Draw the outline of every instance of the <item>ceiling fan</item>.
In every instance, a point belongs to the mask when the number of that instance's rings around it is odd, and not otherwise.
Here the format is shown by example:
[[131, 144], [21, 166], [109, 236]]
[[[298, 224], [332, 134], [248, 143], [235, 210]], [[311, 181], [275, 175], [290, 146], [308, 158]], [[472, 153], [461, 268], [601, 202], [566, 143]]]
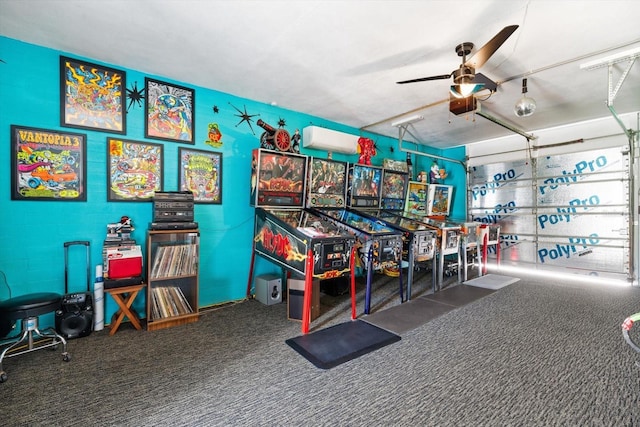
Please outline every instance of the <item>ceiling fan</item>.
[[453, 77], [453, 85], [451, 88], [451, 94], [459, 98], [465, 98], [478, 91], [484, 89], [495, 91], [497, 85], [487, 77], [480, 73], [477, 74], [474, 72], [487, 62], [487, 61], [510, 36], [518, 27], [518, 25], [512, 25], [504, 28], [499, 32], [488, 42], [474, 53], [470, 59], [466, 59], [473, 49], [474, 44], [470, 42], [465, 42], [458, 45], [455, 49], [458, 56], [462, 57], [462, 62], [459, 68], [448, 74], [426, 77], [396, 82], [399, 84], [403, 84], [434, 80], [447, 79]]

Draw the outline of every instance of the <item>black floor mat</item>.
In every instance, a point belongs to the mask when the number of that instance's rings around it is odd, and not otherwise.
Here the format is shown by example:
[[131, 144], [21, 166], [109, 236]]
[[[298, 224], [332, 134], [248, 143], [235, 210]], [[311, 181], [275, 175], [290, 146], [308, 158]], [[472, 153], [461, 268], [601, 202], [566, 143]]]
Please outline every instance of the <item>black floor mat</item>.
[[400, 336], [392, 333], [363, 321], [356, 320], [340, 324], [308, 334], [286, 340], [287, 344], [317, 367], [323, 369], [329, 369], [400, 340]]

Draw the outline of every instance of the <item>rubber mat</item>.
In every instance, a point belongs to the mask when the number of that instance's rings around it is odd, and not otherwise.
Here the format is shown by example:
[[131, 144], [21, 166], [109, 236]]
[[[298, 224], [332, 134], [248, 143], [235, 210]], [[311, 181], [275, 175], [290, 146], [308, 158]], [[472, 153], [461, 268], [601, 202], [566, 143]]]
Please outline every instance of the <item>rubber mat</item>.
[[362, 320], [389, 331], [397, 334], [401, 334], [417, 327], [447, 312], [456, 308], [455, 306], [441, 303], [421, 298], [415, 298], [410, 301], [384, 310], [378, 311], [372, 314], [362, 318]]
[[360, 320], [354, 320], [284, 341], [293, 349], [320, 369], [329, 369], [400, 340], [400, 336], [371, 324]]
[[494, 274], [487, 274], [487, 275], [478, 277], [464, 282], [465, 285], [468, 285], [483, 288], [494, 290], [497, 290], [516, 282], [520, 280], [519, 278], [516, 278]]
[[432, 301], [457, 307], [460, 307], [495, 292], [494, 290], [486, 289], [462, 284], [447, 288], [439, 292], [419, 297]]

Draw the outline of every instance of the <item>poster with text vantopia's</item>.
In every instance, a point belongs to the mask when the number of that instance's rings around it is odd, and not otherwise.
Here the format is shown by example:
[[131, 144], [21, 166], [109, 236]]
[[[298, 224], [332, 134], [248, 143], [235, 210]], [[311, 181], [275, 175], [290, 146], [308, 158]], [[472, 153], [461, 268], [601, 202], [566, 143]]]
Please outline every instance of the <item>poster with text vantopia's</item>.
[[86, 135], [82, 134], [56, 131], [12, 125], [11, 130], [12, 157], [11, 162], [11, 200], [81, 201], [86, 201]]

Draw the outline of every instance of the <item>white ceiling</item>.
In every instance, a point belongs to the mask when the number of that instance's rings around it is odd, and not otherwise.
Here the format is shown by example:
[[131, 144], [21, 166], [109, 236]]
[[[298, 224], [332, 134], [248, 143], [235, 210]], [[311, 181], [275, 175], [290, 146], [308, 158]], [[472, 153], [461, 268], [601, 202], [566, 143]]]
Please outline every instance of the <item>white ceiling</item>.
[[[582, 63], [640, 47], [640, 0], [491, 0], [397, 1], [207, 0], [0, 0], [0, 35], [80, 55], [117, 66], [129, 68], [279, 106], [396, 138], [399, 131], [390, 125], [400, 117], [420, 114], [425, 118], [410, 129], [413, 140], [435, 147], [450, 147], [512, 134], [509, 130], [475, 114], [455, 116], [449, 112], [448, 97], [449, 79], [401, 85], [395, 81], [450, 73], [461, 64], [454, 47], [463, 42], [473, 42], [478, 49], [508, 24], [520, 26], [479, 71], [499, 83], [497, 92], [482, 103], [482, 110], [526, 132], [612, 115], [606, 107], [609, 80], [607, 67], [589, 71], [579, 69]], [[640, 110], [640, 59], [632, 67], [613, 103], [618, 114]], [[537, 100], [537, 112], [529, 118], [517, 118], [512, 109], [521, 94], [522, 76], [528, 78], [529, 95]], [[615, 66], [612, 80], [616, 85], [628, 61]], [[10, 59], [0, 52], [0, 56], [9, 66]]]

